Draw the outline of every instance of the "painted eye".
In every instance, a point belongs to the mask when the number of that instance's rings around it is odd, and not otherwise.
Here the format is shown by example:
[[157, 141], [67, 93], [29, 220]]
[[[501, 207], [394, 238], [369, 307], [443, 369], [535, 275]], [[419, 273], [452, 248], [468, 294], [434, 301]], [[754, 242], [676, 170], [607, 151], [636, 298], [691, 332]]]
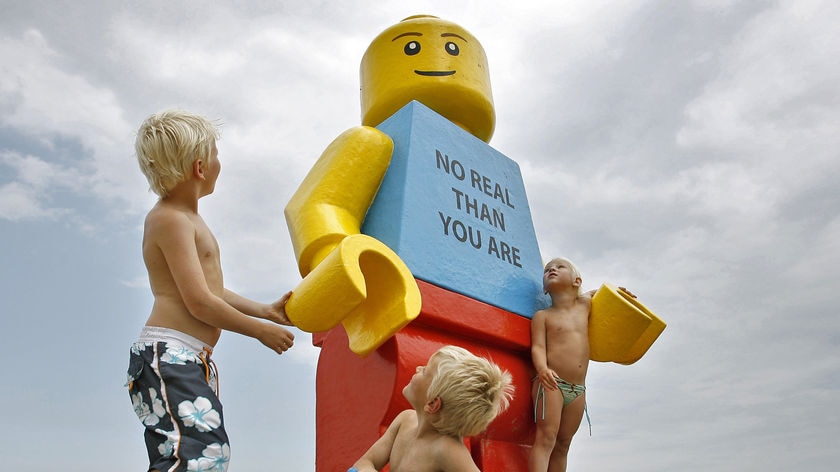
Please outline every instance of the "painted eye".
[[410, 56], [418, 54], [421, 50], [420, 43], [416, 41], [410, 41], [405, 45], [404, 50], [405, 54]]
[[459, 55], [460, 51], [458, 45], [453, 42], [447, 42], [445, 45], [445, 49], [447, 53], [453, 56], [455, 56]]

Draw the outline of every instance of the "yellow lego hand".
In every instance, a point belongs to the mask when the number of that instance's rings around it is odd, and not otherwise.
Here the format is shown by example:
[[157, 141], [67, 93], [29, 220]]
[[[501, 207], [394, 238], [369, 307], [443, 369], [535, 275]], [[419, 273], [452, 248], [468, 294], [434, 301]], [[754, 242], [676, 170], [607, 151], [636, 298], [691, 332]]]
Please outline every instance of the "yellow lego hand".
[[592, 297], [591, 313], [589, 325], [590, 359], [595, 361], [612, 362], [628, 365], [634, 363], [643, 356], [665, 328], [666, 324], [646, 307], [638, 301], [634, 295], [625, 289], [605, 283]]
[[314, 332], [327, 330], [342, 322], [350, 340], [350, 350], [361, 355], [367, 355], [419, 315], [421, 303], [420, 292], [410, 271], [396, 254], [381, 242], [367, 235], [358, 234], [346, 237], [308, 274], [297, 288], [286, 306], [286, 312], [291, 322], [304, 331]]

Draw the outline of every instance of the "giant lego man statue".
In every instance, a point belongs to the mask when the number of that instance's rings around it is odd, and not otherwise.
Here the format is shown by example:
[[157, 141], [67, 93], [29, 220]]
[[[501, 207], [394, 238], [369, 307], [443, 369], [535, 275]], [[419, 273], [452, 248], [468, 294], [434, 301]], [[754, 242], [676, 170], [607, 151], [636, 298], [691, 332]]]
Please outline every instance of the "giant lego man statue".
[[[313, 342], [321, 348], [316, 379], [316, 469], [320, 472], [344, 471], [377, 439], [398, 412], [410, 407], [400, 393], [418, 366], [443, 344], [457, 344], [492, 360], [512, 373], [517, 392], [511, 406], [482, 435], [465, 439], [478, 466], [485, 471], [524, 471], [534, 429], [530, 398], [530, 318], [542, 305], [542, 261], [518, 164], [486, 144], [494, 132], [495, 116], [486, 57], [478, 40], [459, 25], [431, 16], [412, 16], [385, 30], [369, 45], [361, 64], [362, 125], [344, 132], [323, 152], [285, 209], [302, 280], [286, 307], [291, 322], [313, 335]], [[593, 360], [632, 363], [644, 354], [665, 325], [642, 305], [608, 288], [602, 304], [593, 303], [590, 337]]]

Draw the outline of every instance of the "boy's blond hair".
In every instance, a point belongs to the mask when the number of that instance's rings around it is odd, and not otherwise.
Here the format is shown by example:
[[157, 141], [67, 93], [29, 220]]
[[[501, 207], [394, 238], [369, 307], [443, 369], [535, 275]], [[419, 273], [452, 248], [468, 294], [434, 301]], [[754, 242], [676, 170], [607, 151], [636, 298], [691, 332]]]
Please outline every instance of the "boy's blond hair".
[[135, 142], [135, 150], [141, 170], [149, 182], [151, 190], [162, 198], [166, 197], [171, 189], [186, 179], [191, 172], [193, 163], [198, 159], [206, 159], [210, 156], [213, 144], [219, 137], [218, 128], [205, 117], [177, 109], [172, 109], [153, 114], [144, 121], [138, 130]]
[[432, 380], [427, 395], [429, 399], [439, 397], [442, 404], [438, 415], [431, 424], [442, 434], [458, 437], [472, 436], [484, 431], [497, 415], [507, 408], [512, 397], [514, 388], [511, 381], [511, 375], [486, 359], [474, 355], [465, 349], [455, 346], [444, 346], [431, 356], [438, 360], [437, 371]]

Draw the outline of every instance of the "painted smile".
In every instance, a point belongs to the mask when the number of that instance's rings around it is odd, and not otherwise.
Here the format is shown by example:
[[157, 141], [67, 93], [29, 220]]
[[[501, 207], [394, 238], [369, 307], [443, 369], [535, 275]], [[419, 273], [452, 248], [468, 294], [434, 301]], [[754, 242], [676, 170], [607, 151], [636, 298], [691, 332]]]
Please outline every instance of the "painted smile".
[[453, 71], [425, 71], [415, 70], [414, 72], [419, 75], [426, 76], [447, 76], [455, 74], [456, 71], [452, 70]]

